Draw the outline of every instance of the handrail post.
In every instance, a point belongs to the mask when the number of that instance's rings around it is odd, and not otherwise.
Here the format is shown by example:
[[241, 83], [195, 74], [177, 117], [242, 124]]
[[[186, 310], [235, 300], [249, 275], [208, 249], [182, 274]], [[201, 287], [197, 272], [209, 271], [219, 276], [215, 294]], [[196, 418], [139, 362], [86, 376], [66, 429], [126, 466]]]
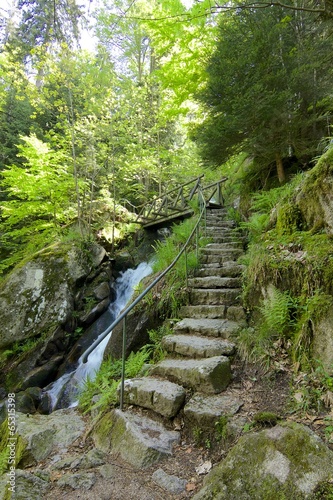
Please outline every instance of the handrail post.
[[185, 252], [184, 250], [185, 258], [185, 267], [186, 283], [186, 288], [188, 288], [188, 268], [187, 253], [187, 249], [185, 246]]
[[196, 256], [198, 262], [199, 256], [199, 224], [196, 228]]
[[120, 402], [120, 408], [121, 412], [123, 410], [124, 394], [125, 373], [126, 355], [126, 340], [127, 342], [126, 336], [127, 338], [126, 329], [126, 315], [123, 319], [123, 332], [122, 353], [122, 364], [121, 381]]

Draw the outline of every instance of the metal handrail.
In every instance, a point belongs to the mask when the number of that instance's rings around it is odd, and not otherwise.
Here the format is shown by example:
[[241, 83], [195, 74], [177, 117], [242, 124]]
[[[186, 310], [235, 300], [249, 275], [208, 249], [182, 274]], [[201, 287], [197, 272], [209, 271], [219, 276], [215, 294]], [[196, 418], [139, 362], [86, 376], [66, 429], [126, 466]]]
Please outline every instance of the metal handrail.
[[189, 237], [176, 257], [170, 265], [141, 293], [93, 343], [84, 353], [81, 360], [85, 364], [89, 355], [116, 326], [124, 319], [123, 328], [122, 359], [121, 389], [120, 396], [120, 408], [122, 411], [123, 405], [125, 373], [126, 351], [126, 318], [128, 314], [147, 294], [176, 264], [185, 251], [186, 281], [187, 279], [187, 255], [186, 250], [195, 232], [197, 235], [196, 241], [198, 246], [198, 235], [199, 225], [203, 216], [205, 216], [204, 220], [206, 221], [206, 203], [200, 187], [198, 192], [199, 196], [199, 203], [200, 211], [198, 219]]

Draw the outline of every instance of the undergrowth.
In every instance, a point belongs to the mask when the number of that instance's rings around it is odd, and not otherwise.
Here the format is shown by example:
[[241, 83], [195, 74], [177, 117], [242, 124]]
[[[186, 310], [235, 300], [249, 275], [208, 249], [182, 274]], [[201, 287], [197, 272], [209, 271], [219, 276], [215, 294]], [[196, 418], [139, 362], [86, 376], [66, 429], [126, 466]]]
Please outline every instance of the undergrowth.
[[[122, 360], [116, 360], [109, 358], [103, 362], [100, 368], [95, 375], [95, 377], [88, 377], [85, 381], [80, 393], [79, 400], [79, 407], [82, 412], [86, 413], [92, 410], [97, 410], [102, 413], [110, 407], [117, 405], [118, 398], [117, 394], [121, 378], [122, 364]], [[132, 352], [128, 357], [125, 364], [125, 378], [133, 378], [140, 374], [144, 374], [145, 368], [148, 369], [148, 364], [157, 362], [163, 358], [165, 354], [162, 344], [162, 337], [172, 332], [168, 324], [163, 324], [159, 329], [149, 331], [150, 343], [142, 348], [136, 353]]]

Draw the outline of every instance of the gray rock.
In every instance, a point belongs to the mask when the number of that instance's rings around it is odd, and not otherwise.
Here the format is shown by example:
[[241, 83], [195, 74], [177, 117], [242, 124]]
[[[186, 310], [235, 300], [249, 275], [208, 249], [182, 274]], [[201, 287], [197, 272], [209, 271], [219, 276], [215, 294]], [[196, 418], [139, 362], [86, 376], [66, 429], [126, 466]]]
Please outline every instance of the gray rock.
[[110, 305], [110, 299], [106, 298], [93, 307], [90, 311], [80, 318], [80, 322], [84, 325], [86, 326], [90, 325], [100, 316], [107, 310], [109, 305]]
[[27, 471], [17, 469], [15, 472], [15, 494], [14, 496], [15, 500], [39, 500], [44, 497], [44, 495], [49, 487], [49, 482]]
[[235, 351], [235, 345], [227, 340], [203, 337], [192, 335], [179, 334], [181, 335], [167, 335], [162, 340], [162, 347], [169, 352], [191, 357], [194, 358], [205, 358], [223, 355], [231, 356]]
[[209, 336], [216, 337], [228, 338], [232, 334], [236, 332], [239, 328], [238, 323], [230, 321], [226, 319], [217, 319], [195, 318], [185, 318], [177, 323], [174, 328], [175, 333], [185, 333]]
[[103, 417], [98, 423], [93, 432], [93, 439], [96, 446], [106, 452], [110, 451], [121, 456], [123, 460], [128, 462], [137, 468], [145, 468], [155, 463], [165, 456], [171, 455], [173, 445], [177, 444], [179, 440], [179, 433], [167, 430], [160, 424], [146, 417], [142, 417], [138, 415], [128, 412], [124, 413], [119, 410], [114, 410]]
[[57, 481], [57, 485], [62, 487], [66, 487], [66, 486], [70, 487], [74, 490], [90, 490], [96, 481], [96, 477], [94, 473], [90, 473], [69, 473], [65, 474]]
[[178, 494], [182, 493], [185, 489], [187, 481], [183, 479], [181, 479], [174, 475], [170, 475], [166, 473], [163, 469], [158, 469], [153, 473], [152, 478], [154, 482], [167, 491], [173, 494]]
[[228, 358], [224, 356], [218, 356], [210, 358], [197, 360], [167, 359], [160, 362], [151, 369], [151, 374], [167, 378], [185, 386], [201, 392], [205, 392], [211, 394], [223, 391], [228, 385], [231, 379], [231, 375], [230, 362]]
[[144, 376], [143, 378], [138, 378], [125, 380], [124, 389], [124, 401], [127, 403], [136, 405], [153, 410], [158, 413], [166, 417], [171, 418], [177, 414], [184, 402], [185, 398], [185, 390], [180, 386], [171, 382]]
[[201, 394], [195, 394], [186, 405], [184, 408], [185, 422], [186, 420], [190, 427], [198, 427], [201, 429], [213, 429], [216, 423], [221, 416], [231, 416], [238, 412], [243, 403], [240, 399], [229, 395], [206, 396]]
[[264, 500], [268, 498], [311, 499], [317, 487], [322, 483], [331, 481], [333, 474], [333, 452], [307, 427], [291, 422], [285, 422], [270, 429], [246, 435], [240, 438], [238, 442], [231, 450], [225, 459], [208, 474], [204, 481], [204, 486], [193, 498], [197, 500], [228, 500], [232, 498], [243, 500]]
[[21, 463], [25, 467], [33, 464], [48, 457], [53, 453], [57, 453], [57, 450], [69, 445], [83, 433], [85, 426], [81, 417], [73, 410], [58, 410], [49, 415], [44, 415], [36, 414], [28, 416], [18, 412], [16, 414], [17, 433], [21, 436], [26, 443], [26, 448]]
[[102, 477], [106, 479], [110, 479], [114, 477], [117, 473], [117, 470], [115, 466], [111, 464], [106, 464], [99, 467], [98, 466], [98, 471]]
[[91, 468], [100, 466], [105, 464], [107, 457], [105, 453], [101, 450], [94, 448], [89, 451], [83, 458], [80, 464], [80, 468], [88, 469]]
[[18, 268], [14, 269], [0, 287], [0, 316], [2, 320], [2, 327], [0, 335], [0, 349], [22, 340], [39, 335], [50, 330], [55, 324], [65, 323], [70, 317], [73, 307], [76, 283], [87, 275], [91, 268], [91, 258], [94, 265], [98, 265], [105, 254], [105, 250], [98, 245], [91, 245], [90, 255], [79, 251], [74, 247], [59, 244], [42, 252], [33, 260]]
[[53, 380], [61, 363], [63, 359], [63, 355], [55, 356], [46, 363], [41, 366], [38, 366], [29, 371], [24, 377], [24, 380], [20, 383], [17, 384], [24, 390], [30, 387], [36, 386], [41, 388], [44, 387]]
[[202, 304], [209, 305], [234, 305], [240, 301], [241, 289], [236, 288], [234, 289], [224, 288], [226, 289], [191, 289], [190, 294], [190, 303], [193, 305], [198, 305]]
[[195, 319], [220, 319], [225, 317], [226, 309], [226, 305], [207, 305], [204, 304], [200, 305], [193, 305], [183, 306], [180, 310], [180, 316], [184, 318]]
[[110, 286], [108, 282], [101, 282], [94, 290], [94, 294], [96, 299], [100, 301], [104, 299], [109, 298], [110, 296], [111, 291]]
[[24, 392], [19, 392], [16, 394], [15, 401], [15, 408], [17, 412], [20, 412], [26, 414], [32, 414], [36, 412], [36, 409], [35, 404], [31, 396], [28, 394]]
[[241, 279], [237, 277], [223, 277], [212, 275], [214, 276], [206, 276], [194, 278], [188, 280], [188, 286], [195, 288], [236, 288], [241, 286]]

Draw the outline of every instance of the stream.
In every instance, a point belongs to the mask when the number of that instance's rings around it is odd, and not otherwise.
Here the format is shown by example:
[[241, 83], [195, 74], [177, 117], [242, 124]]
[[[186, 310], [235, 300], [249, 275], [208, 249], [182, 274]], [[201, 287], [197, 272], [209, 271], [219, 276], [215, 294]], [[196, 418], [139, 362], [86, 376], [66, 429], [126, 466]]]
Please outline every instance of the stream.
[[[79, 391], [87, 377], [93, 379], [95, 374], [99, 369], [102, 362], [105, 349], [112, 333], [112, 330], [90, 354], [87, 359], [87, 362], [83, 363], [84, 356], [86, 351], [81, 355], [78, 361], [78, 366], [73, 370], [63, 375], [44, 389], [45, 393], [47, 393], [51, 401], [52, 410], [69, 407], [75, 407], [78, 403], [78, 397]], [[115, 321], [120, 313], [126, 306], [133, 294], [136, 285], [145, 277], [152, 273], [151, 265], [147, 263], [141, 263], [134, 269], [129, 269], [122, 273], [118, 278], [115, 285], [116, 297], [115, 301], [109, 306], [110, 318], [109, 326]], [[101, 332], [98, 336], [102, 336], [104, 332]]]

